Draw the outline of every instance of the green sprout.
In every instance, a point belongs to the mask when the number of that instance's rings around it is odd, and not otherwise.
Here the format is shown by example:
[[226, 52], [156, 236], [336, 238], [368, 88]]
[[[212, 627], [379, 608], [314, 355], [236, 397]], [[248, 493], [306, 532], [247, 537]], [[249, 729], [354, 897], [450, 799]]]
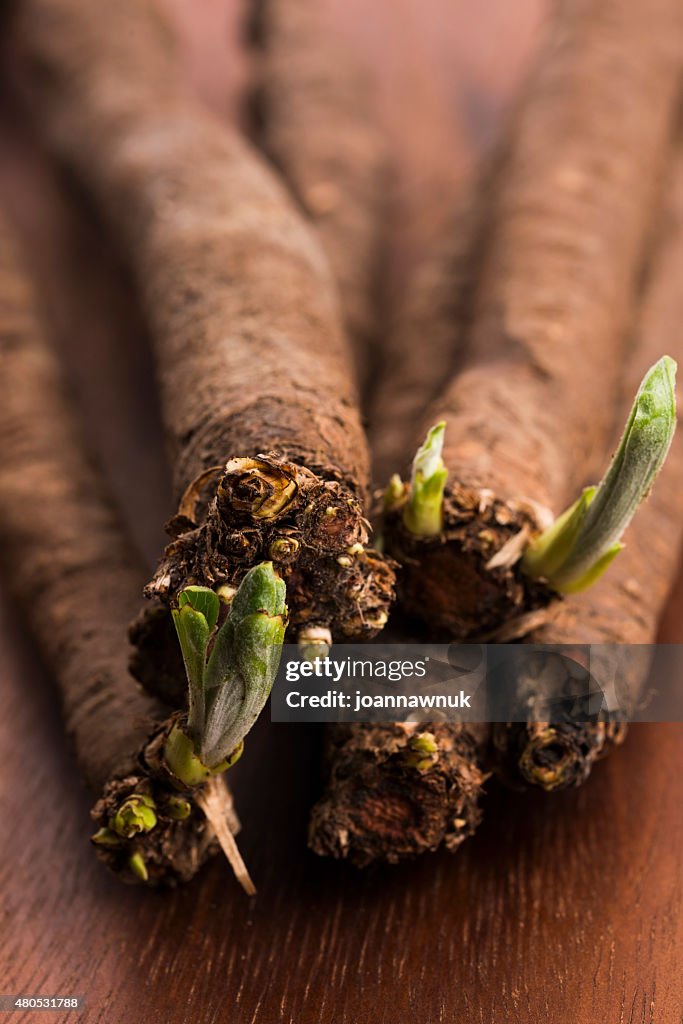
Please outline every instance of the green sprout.
[[266, 562], [250, 569], [232, 598], [225, 622], [216, 630], [221, 602], [216, 593], [206, 587], [190, 586], [181, 591], [173, 616], [187, 674], [189, 698], [186, 722], [176, 722], [165, 743], [165, 758], [173, 773], [188, 786], [199, 785], [234, 764], [241, 754], [244, 740], [266, 703], [278, 669], [286, 624], [285, 584], [274, 572], [272, 563]]
[[423, 772], [433, 767], [438, 761], [438, 746], [434, 733], [424, 732], [411, 737], [403, 754], [403, 762], [407, 767], [411, 767]]
[[109, 822], [110, 829], [118, 836], [124, 838], [130, 838], [137, 834], [151, 831], [157, 824], [156, 806], [154, 801], [151, 797], [144, 794], [133, 793], [120, 806]]
[[676, 428], [675, 361], [664, 355], [644, 376], [636, 396], [617, 450], [605, 475], [598, 486], [585, 489], [577, 501], [560, 515], [557, 520], [528, 547], [522, 561], [523, 572], [532, 577], [543, 577], [557, 592], [566, 594], [581, 592], [598, 580], [622, 548], [620, 540], [641, 502], [647, 497], [667, 455]]
[[[438, 536], [443, 526], [443, 504], [444, 490], [448, 475], [442, 459], [443, 444], [446, 424], [442, 420], [429, 430], [423, 444], [418, 450], [413, 462], [409, 497], [403, 509], [403, 521], [407, 530], [416, 536], [427, 537]], [[395, 494], [397, 488], [396, 480], [392, 479], [390, 486]]]
[[91, 840], [94, 844], [106, 847], [119, 847], [122, 843], [122, 838], [110, 829], [102, 827], [91, 837]]
[[163, 813], [173, 820], [184, 820], [188, 818], [192, 811], [192, 806], [190, 802], [183, 797], [174, 795], [167, 795], [163, 807]]
[[131, 871], [140, 881], [144, 882], [148, 881], [149, 876], [145, 861], [140, 853], [136, 852], [129, 857], [128, 864]]

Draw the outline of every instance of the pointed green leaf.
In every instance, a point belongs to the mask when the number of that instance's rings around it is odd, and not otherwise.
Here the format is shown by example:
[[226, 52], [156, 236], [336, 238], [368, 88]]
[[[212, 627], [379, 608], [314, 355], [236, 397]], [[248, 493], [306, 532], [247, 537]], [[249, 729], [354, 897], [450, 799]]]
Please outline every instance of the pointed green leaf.
[[573, 545], [586, 512], [595, 494], [597, 488], [593, 486], [585, 489], [575, 503], [557, 518], [548, 529], [529, 545], [523, 557], [522, 568], [528, 574], [535, 577], [544, 577], [550, 579], [566, 559]]
[[443, 496], [448, 473], [443, 463], [442, 454], [446, 423], [442, 421], [430, 429], [423, 444], [418, 451], [413, 461], [410, 494], [403, 513], [403, 521], [407, 530], [417, 536], [429, 537], [438, 535], [441, 531], [443, 523]]
[[282, 616], [271, 616], [259, 611], [240, 620], [234, 627], [234, 676], [217, 690], [208, 716], [201, 759], [210, 766], [227, 758], [249, 732], [266, 703], [278, 669], [284, 637], [284, 621]]
[[218, 618], [220, 606], [220, 597], [210, 588], [199, 586], [188, 586], [181, 591], [178, 597], [178, 605], [180, 609], [188, 605], [193, 609], [203, 615], [206, 620], [210, 633], [214, 629]]
[[205, 616], [186, 603], [183, 607], [172, 612], [174, 622], [179, 640], [188, 681], [188, 727], [192, 735], [197, 739], [201, 734], [204, 723], [205, 700], [204, 693], [204, 673], [207, 650], [211, 632]]
[[529, 575], [545, 577], [552, 587], [563, 594], [585, 589], [602, 574], [618, 552], [618, 543], [642, 501], [647, 497], [667, 455], [676, 428], [675, 361], [664, 355], [646, 374], [639, 388], [618, 448], [605, 475], [598, 487], [588, 492], [559, 518], [528, 550], [521, 566]]
[[412, 485], [419, 480], [426, 480], [443, 467], [442, 454], [445, 434], [446, 422], [441, 420], [429, 430], [422, 445], [418, 450], [413, 460], [411, 480]]
[[285, 611], [285, 603], [286, 589], [284, 581], [277, 576], [273, 569], [272, 562], [264, 562], [254, 567], [246, 574], [239, 587], [230, 607], [230, 618], [234, 623], [238, 620], [255, 612], [263, 611], [271, 615], [282, 615]]

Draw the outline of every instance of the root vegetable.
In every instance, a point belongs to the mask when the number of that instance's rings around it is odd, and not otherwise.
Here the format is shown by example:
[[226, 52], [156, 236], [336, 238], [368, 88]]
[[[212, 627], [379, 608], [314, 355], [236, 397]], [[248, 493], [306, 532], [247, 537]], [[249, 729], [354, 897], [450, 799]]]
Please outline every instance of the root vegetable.
[[[625, 536], [625, 548], [596, 587], [563, 603], [555, 619], [529, 637], [533, 642], [552, 644], [614, 644], [649, 645], [656, 641], [658, 623], [676, 576], [683, 532], [683, 439], [679, 433], [673, 440], [669, 456], [649, 499], [644, 503]], [[656, 248], [648, 272], [640, 312], [624, 366], [621, 401], [625, 408], [639, 371], [665, 347], [679, 362], [683, 357], [680, 329], [683, 307], [680, 282], [683, 271], [683, 154], [679, 150], [672, 165], [659, 225]], [[529, 725], [494, 726], [494, 742], [500, 756], [500, 770], [506, 778], [555, 789], [584, 783], [598, 759], [623, 740], [627, 728], [620, 722], [577, 725], [530, 721]], [[620, 663], [620, 691], [628, 696], [633, 707], [640, 700], [650, 661], [635, 651]]]
[[[66, 398], [59, 370], [43, 339], [34, 298], [5, 223], [0, 224], [0, 354], [3, 397], [0, 407], [0, 550], [7, 583], [26, 616], [43, 657], [60, 688], [66, 730], [85, 781], [100, 796], [91, 813], [97, 829], [94, 838], [98, 855], [125, 880], [170, 885], [190, 879], [217, 846], [214, 833], [192, 794], [176, 787], [164, 773], [156, 772], [146, 758], [151, 742], [168, 728], [168, 708], [142, 692], [127, 673], [126, 625], [138, 603], [143, 577], [103, 481], [84, 453], [82, 438]], [[217, 782], [221, 815], [234, 819], [228, 792]]]
[[[450, 310], [439, 259], [423, 304], [418, 293], [405, 327], [408, 409], [416, 410], [420, 395], [408, 389], [408, 381], [425, 379], [432, 386], [450, 343], [452, 364], [465, 363], [429, 422], [448, 414], [452, 432], [443, 459], [456, 478], [445, 508], [445, 536], [428, 524], [433, 540], [406, 538], [404, 489], [394, 490], [395, 507], [385, 516], [389, 547], [405, 561], [404, 603], [434, 633], [462, 639], [508, 626], [510, 639], [547, 617], [543, 607], [553, 596], [514, 568], [486, 569], [489, 559], [526, 526], [530, 534], [549, 521], [532, 501], [566, 503], [584, 482], [592, 446], [613, 427], [609, 393], [618, 389], [622, 343], [671, 130], [679, 74], [677, 53], [667, 36], [681, 25], [672, 5], [657, 5], [658, 26], [649, 26], [642, 61], [639, 22], [646, 14], [631, 4], [620, 7], [566, 4], [523, 108], [507, 156], [500, 159], [485, 193], [491, 205], [464, 248], [477, 255], [462, 278], [454, 274], [450, 302], [451, 334], [437, 350], [433, 368], [418, 345], [439, 308]], [[449, 798], [433, 801], [427, 759], [412, 779], [400, 751], [410, 749], [400, 727], [355, 724], [330, 731], [330, 782], [312, 816], [310, 838], [314, 850], [366, 863], [373, 859], [396, 859], [439, 845], [438, 828], [424, 844], [416, 822], [448, 820]], [[600, 723], [562, 732], [541, 722], [494, 729], [504, 774], [518, 781], [526, 763], [538, 762], [538, 780], [562, 746], [555, 779], [582, 782], [595, 759], [625, 736], [623, 723]], [[628, 638], [618, 614], [611, 631], [600, 628], [612, 614], [601, 609], [600, 593], [622, 587], [629, 572], [631, 533], [625, 551], [596, 591], [566, 603], [557, 622], [533, 636], [546, 643]], [[476, 806], [489, 757], [485, 727], [464, 748], [461, 776], [476, 781], [460, 823], [463, 837], [475, 826], [480, 813]], [[439, 742], [453, 747], [464, 742], [462, 725], [440, 725]], [[375, 424], [391, 421], [391, 391], [381, 393]], [[655, 124], [647, 108], [663, 85], [665, 100]], [[391, 438], [377, 441], [380, 467], [388, 469]], [[650, 361], [667, 349], [678, 352], [669, 336], [657, 338]], [[651, 513], [647, 504], [630, 530], [640, 532]], [[607, 129], [613, 107], [620, 110], [618, 126]], [[634, 668], [635, 694], [643, 678], [643, 665]], [[658, 483], [657, 502], [666, 502], [665, 479]], [[591, 248], [601, 253], [599, 268], [586, 256]], [[468, 333], [470, 344], [462, 354], [456, 348]], [[632, 216], [633, 187], [641, 204]], [[648, 137], [647, 152], [640, 152], [642, 132]], [[448, 845], [457, 833], [440, 830]], [[636, 92], [635, 105], [619, 98]], [[609, 171], [601, 181], [593, 166]], [[644, 633], [651, 641], [654, 617]], [[409, 792], [392, 803], [392, 792]], [[589, 612], [581, 627], [581, 607]], [[675, 563], [669, 552], [669, 577]], [[395, 809], [386, 819], [383, 806]]]
[[309, 844], [315, 853], [347, 859], [360, 868], [378, 860], [394, 863], [443, 846], [453, 851], [474, 831], [482, 816], [479, 801], [487, 774], [482, 766], [489, 733], [488, 726], [459, 726], [447, 723], [382, 725], [357, 723], [346, 726], [339, 725], [329, 730], [327, 752], [330, 762], [330, 774], [325, 792], [313, 809], [309, 827]]
[[[370, 399], [369, 430], [374, 475], [378, 482], [385, 482], [397, 471], [403, 472], [414, 438], [415, 424], [422, 420], [424, 413], [438, 398], [444, 383], [455, 371], [463, 354], [466, 331], [471, 318], [472, 288], [481, 256], [493, 169], [488, 163], [466, 183], [462, 184], [455, 211], [440, 217], [440, 230], [433, 229], [429, 247], [417, 264], [409, 281], [398, 281], [392, 304], [387, 334], [383, 341], [381, 367]], [[444, 204], [443, 198], [424, 196], [420, 209], [426, 204], [440, 211]]]
[[317, 0], [258, 0], [253, 22], [258, 54], [259, 75], [256, 96], [260, 142], [289, 182], [294, 195], [313, 222], [339, 286], [346, 325], [355, 350], [359, 377], [365, 389], [375, 362], [378, 331], [379, 271], [381, 266], [387, 208], [388, 158], [373, 94], [371, 73], [334, 23], [333, 13]]
[[173, 536], [147, 593], [171, 604], [186, 585], [236, 586], [251, 566], [270, 559], [286, 582], [293, 630], [314, 626], [329, 627], [336, 638], [371, 637], [385, 622], [393, 584], [391, 564], [366, 548], [370, 532], [362, 511], [367, 482], [367, 453], [335, 290], [321, 250], [277, 180], [245, 141], [205, 113], [181, 87], [163, 25], [151, 3], [126, 1], [117, 8], [117, 19], [102, 33], [100, 5], [93, 0], [29, 0], [20, 7], [14, 24], [32, 70], [33, 100], [54, 147], [76, 170], [113, 227], [140, 289], [154, 337], [163, 408], [180, 505], [170, 529]]
[[[443, 846], [453, 851], [475, 830], [483, 816], [480, 804], [488, 772], [485, 766], [490, 730], [486, 724], [472, 726], [441, 723], [420, 727], [409, 724], [352, 723], [326, 728], [326, 782], [323, 794], [312, 810], [309, 826], [309, 845], [318, 855], [347, 859], [359, 868], [377, 861], [397, 862]], [[373, 462], [380, 481], [401, 465], [422, 412], [436, 396], [457, 361], [471, 302], [470, 287], [477, 261], [492, 173], [488, 164], [479, 175], [445, 190], [432, 180], [413, 213], [412, 242], [418, 257], [412, 278], [396, 272], [389, 326], [382, 343], [381, 367], [370, 398], [370, 433]], [[452, 204], [444, 193], [459, 195], [455, 217], [444, 213]]]
[[404, 527], [402, 501], [394, 502], [385, 518], [386, 549], [402, 562], [401, 599], [408, 611], [426, 620], [433, 632], [451, 639], [510, 638], [528, 631], [554, 593], [520, 571], [520, 545], [547, 525], [555, 512], [572, 500], [609, 435], [627, 326], [632, 312], [648, 234], [671, 137], [681, 75], [683, 24], [680, 7], [670, 0], [645, 7], [638, 1], [597, 3], [593, 0], [569, 0], [558, 7], [552, 29], [521, 108], [497, 176], [462, 366], [433, 407], [427, 423], [448, 422], [443, 461], [450, 474], [443, 511], [443, 528], [437, 537], [419, 538]]

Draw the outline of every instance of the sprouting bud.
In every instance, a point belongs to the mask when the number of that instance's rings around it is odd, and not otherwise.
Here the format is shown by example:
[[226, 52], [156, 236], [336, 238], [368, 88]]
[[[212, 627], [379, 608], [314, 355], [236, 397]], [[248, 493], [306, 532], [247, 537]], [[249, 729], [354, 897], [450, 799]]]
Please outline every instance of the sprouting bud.
[[204, 728], [205, 710], [204, 671], [209, 643], [219, 615], [220, 599], [210, 588], [196, 586], [189, 586], [178, 594], [178, 608], [172, 610], [173, 619], [180, 644], [188, 682], [188, 727], [191, 734], [197, 738]]
[[434, 734], [429, 732], [425, 732], [412, 737], [409, 743], [410, 747], [415, 751], [428, 755], [432, 755], [437, 752], [438, 747]]
[[383, 498], [384, 510], [389, 511], [398, 506], [402, 503], [406, 492], [406, 488], [399, 474], [393, 474], [385, 490]]
[[412, 534], [422, 537], [439, 536], [443, 526], [443, 506], [444, 490], [448, 475], [442, 459], [442, 454], [446, 423], [442, 421], [430, 429], [423, 444], [418, 450], [413, 462], [409, 497], [403, 511], [403, 520], [405, 528]]
[[373, 615], [365, 614], [365, 625], [370, 628], [377, 631], [382, 630], [389, 620], [389, 616], [388, 612], [384, 610], [380, 610]]
[[332, 643], [332, 636], [329, 628], [321, 626], [306, 626], [301, 629], [297, 636], [297, 645], [300, 658], [304, 661], [313, 662], [316, 658], [324, 658], [328, 656]]
[[664, 355], [645, 375], [638, 391], [618, 448], [599, 486], [586, 489], [577, 501], [528, 547], [522, 562], [522, 568], [529, 576], [545, 578], [554, 589], [561, 593], [574, 593], [586, 589], [600, 577], [621, 549], [620, 539], [643, 500], [647, 497], [667, 455], [676, 428], [675, 361]]
[[275, 539], [270, 545], [269, 552], [270, 557], [275, 561], [284, 562], [288, 562], [295, 556], [299, 549], [300, 545], [298, 540], [294, 537], [283, 536]]
[[140, 853], [136, 852], [128, 859], [128, 866], [132, 873], [142, 882], [147, 882], [149, 878], [149, 874], [144, 859]]
[[97, 845], [107, 847], [119, 847], [122, 843], [122, 838], [113, 831], [111, 829], [103, 827], [98, 830], [91, 838], [92, 842]]
[[284, 615], [286, 611], [285, 599], [286, 595], [286, 586], [284, 582], [275, 572], [271, 562], [263, 562], [253, 568], [246, 574], [239, 587], [231, 606], [229, 620], [234, 624], [240, 619], [257, 612], [264, 612], [269, 615], [276, 616]]
[[183, 608], [187, 607], [204, 616], [210, 632], [214, 629], [219, 615], [220, 599], [214, 591], [207, 587], [191, 585], [185, 588], [178, 594], [178, 608], [181, 612]]
[[430, 769], [439, 761], [438, 746], [435, 736], [429, 732], [425, 732], [413, 736], [409, 741], [406, 749], [403, 753], [403, 762], [407, 766], [422, 772]]
[[171, 729], [166, 739], [164, 747], [164, 758], [168, 767], [175, 777], [186, 786], [190, 788], [204, 784], [212, 774], [210, 768], [203, 763], [197, 751], [195, 742], [183, 728], [180, 722], [176, 722]]
[[274, 570], [271, 562], [264, 562], [248, 571], [231, 600], [227, 617], [213, 637], [218, 616], [219, 597], [207, 588], [187, 588], [181, 594], [174, 616], [188, 676], [190, 701], [186, 721], [176, 721], [164, 743], [165, 760], [171, 772], [188, 787], [202, 785], [211, 775], [227, 770], [241, 755], [244, 739], [265, 704], [277, 672], [286, 624], [286, 585]]
[[132, 794], [123, 802], [110, 820], [110, 827], [119, 837], [130, 838], [137, 834], [151, 831], [157, 825], [156, 806], [152, 798], [144, 794]]
[[168, 795], [165, 800], [163, 806], [162, 811], [165, 816], [175, 820], [184, 820], [188, 818], [192, 811], [192, 806], [190, 802], [183, 797], [174, 795]]

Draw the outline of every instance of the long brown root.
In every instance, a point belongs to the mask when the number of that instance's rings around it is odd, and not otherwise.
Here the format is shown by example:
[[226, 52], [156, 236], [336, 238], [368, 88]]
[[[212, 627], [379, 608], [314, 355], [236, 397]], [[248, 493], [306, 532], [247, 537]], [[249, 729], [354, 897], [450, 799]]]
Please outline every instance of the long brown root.
[[644, 6], [637, 0], [598, 3], [571, 0], [559, 6], [548, 39], [517, 116], [498, 170], [474, 292], [472, 323], [464, 340], [466, 353], [458, 372], [429, 412], [425, 426], [445, 419], [447, 428], [443, 459], [449, 472], [442, 537], [422, 542], [405, 529], [400, 506], [392, 508], [385, 522], [386, 549], [404, 564], [400, 594], [403, 605], [447, 639], [493, 638], [498, 627], [546, 603], [553, 595], [527, 583], [515, 561], [495, 559], [517, 532], [541, 530], [549, 518], [573, 501], [598, 456], [602, 462], [610, 434], [627, 332], [674, 123], [683, 49], [683, 16], [675, 0]]
[[[683, 528], [681, 497], [683, 490], [683, 439], [678, 433], [674, 440], [665, 466], [651, 494], [628, 529], [625, 546], [602, 580], [586, 593], [568, 599], [552, 623], [532, 633], [529, 639], [540, 644], [591, 644], [636, 645], [619, 664], [618, 685], [621, 696], [632, 710], [638, 706], [651, 664], [647, 646], [656, 641], [658, 624], [677, 571]], [[639, 374], [665, 351], [681, 363], [683, 355], [680, 326], [683, 315], [683, 294], [679, 285], [683, 271], [683, 153], [679, 148], [670, 170], [665, 201], [659, 219], [659, 231], [636, 327], [628, 351], [622, 382], [622, 405], [617, 422], [628, 408]], [[619, 721], [559, 725], [535, 720], [531, 709], [529, 724], [494, 727], [494, 743], [500, 759], [499, 769], [504, 778], [556, 790], [583, 783], [597, 761], [625, 739], [626, 724]]]
[[[375, 556], [342, 548], [349, 536], [353, 545], [364, 545], [368, 535], [363, 509], [368, 483], [368, 454], [358, 411], [349, 351], [332, 277], [316, 240], [269, 168], [237, 133], [216, 122], [182, 87], [165, 26], [151, 0], [124, 0], [106, 33], [102, 33], [100, 5], [94, 0], [27, 0], [19, 9], [14, 27], [25, 50], [33, 104], [56, 151], [74, 167], [115, 233], [141, 293], [154, 340], [165, 424], [171, 447], [178, 500], [214, 466], [223, 466], [219, 489], [208, 487], [196, 522], [175, 516], [170, 544], [150, 590], [171, 602], [187, 582], [231, 584], [276, 537], [276, 524], [292, 527], [298, 547], [278, 563], [293, 594], [291, 627], [318, 621], [339, 636], [372, 634], [384, 620], [392, 595], [392, 568]], [[276, 479], [292, 482], [297, 496], [282, 511], [258, 506], [258, 492]], [[235, 464], [261, 467], [252, 473], [232, 472]], [[329, 547], [330, 555], [313, 571], [312, 562]], [[241, 481], [249, 494], [225, 493]]]
[[[10, 231], [0, 222], [0, 361], [4, 400], [0, 404], [0, 549], [6, 582], [23, 611], [42, 655], [60, 689], [65, 725], [84, 779], [99, 798], [93, 808], [95, 852], [125, 881], [173, 885], [190, 879], [217, 848], [216, 837], [191, 793], [182, 793], [145, 757], [151, 737], [162, 729], [169, 709], [141, 691], [127, 673], [126, 624], [138, 605], [143, 576], [103, 480], [86, 455], [82, 435], [66, 397], [59, 369], [46, 344], [36, 311], [36, 300], [19, 262]], [[110, 826], [128, 800], [148, 802], [148, 831], [132, 828], [126, 836]]]
[[331, 12], [316, 0], [257, 0], [254, 37], [258, 47], [258, 81], [256, 99], [259, 118], [259, 136], [264, 148], [284, 174], [296, 198], [314, 224], [338, 284], [346, 324], [356, 357], [356, 366], [363, 388], [367, 387], [376, 359], [374, 351], [378, 337], [378, 314], [379, 276], [387, 210], [388, 155], [378, 114], [371, 73], [334, 24]]

